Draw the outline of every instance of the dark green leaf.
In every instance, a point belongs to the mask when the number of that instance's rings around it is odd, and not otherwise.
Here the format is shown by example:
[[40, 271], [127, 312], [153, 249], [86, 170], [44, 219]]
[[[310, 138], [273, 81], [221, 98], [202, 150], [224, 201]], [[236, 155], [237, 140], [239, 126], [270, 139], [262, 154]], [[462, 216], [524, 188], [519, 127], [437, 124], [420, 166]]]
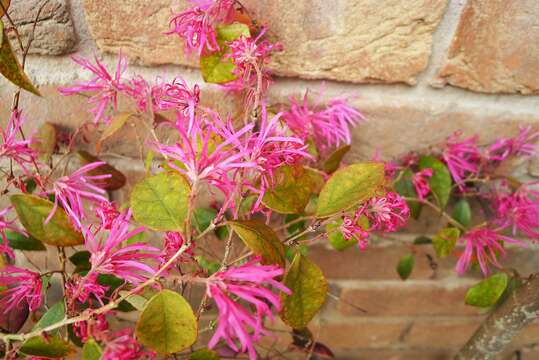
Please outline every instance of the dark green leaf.
[[465, 303], [469, 305], [486, 308], [494, 305], [504, 292], [508, 284], [508, 275], [505, 273], [497, 273], [483, 280], [469, 289], [465, 298]]
[[420, 236], [415, 239], [414, 240], [413, 244], [416, 245], [421, 245], [432, 244], [432, 239], [426, 236]]
[[295, 329], [301, 329], [305, 327], [318, 312], [324, 303], [327, 295], [327, 281], [319, 267], [304, 256], [298, 253], [292, 263], [285, 277], [284, 283], [286, 287], [292, 291], [291, 295], [282, 294], [282, 300], [283, 308], [281, 314], [282, 320], [288, 325]]
[[49, 309], [34, 326], [32, 330], [34, 331], [36, 330], [43, 329], [58, 322], [62, 321], [65, 317], [65, 306], [63, 300], [50, 307]]
[[190, 360], [220, 360], [220, 358], [217, 353], [208, 349], [200, 349], [190, 354], [189, 359]]
[[337, 170], [339, 167], [343, 158], [348, 152], [351, 148], [351, 146], [350, 145], [346, 145], [337, 149], [332, 153], [329, 156], [323, 165], [323, 169], [326, 173], [330, 174]]
[[329, 179], [321, 191], [318, 201], [316, 216], [320, 218], [328, 217], [349, 209], [372, 197], [382, 189], [385, 182], [384, 164], [380, 163], [358, 163], [342, 168], [336, 171]]
[[208, 228], [217, 215], [217, 210], [210, 208], [196, 208], [193, 213], [193, 222], [196, 228], [200, 232], [202, 232]]
[[471, 222], [471, 210], [469, 202], [465, 199], [461, 199], [454, 206], [452, 215], [455, 220], [465, 227], [469, 226]]
[[[395, 190], [402, 196], [408, 198], [417, 198], [418, 196], [414, 185], [413, 184], [412, 179], [414, 175], [410, 169], [407, 169], [402, 175], [399, 180], [395, 184]], [[418, 219], [422, 209], [422, 205], [420, 202], [412, 200], [407, 200], [407, 203], [410, 209], [410, 213], [413, 219]]]
[[131, 195], [131, 204], [133, 211], [134, 218], [142, 224], [147, 226], [151, 229], [165, 231], [183, 231], [188, 211], [188, 206], [191, 189], [189, 184], [185, 178], [178, 173], [172, 172], [165, 172], [149, 177], [138, 183], [134, 188]]
[[91, 254], [89, 251], [83, 250], [85, 251], [79, 251], [75, 253], [69, 257], [70, 262], [76, 266], [78, 268], [85, 269], [89, 269], [91, 265], [90, 264], [90, 260]]
[[7, 230], [5, 234], [8, 240], [9, 245], [12, 249], [28, 251], [45, 251], [46, 248], [43, 243], [31, 236], [26, 236], [17, 232]]
[[25, 355], [42, 357], [49, 358], [62, 358], [74, 352], [74, 350], [70, 344], [58, 336], [54, 334], [53, 336], [41, 337], [39, 336], [33, 337], [24, 342], [20, 349], [20, 352]]
[[216, 272], [220, 269], [220, 265], [218, 262], [212, 261], [207, 259], [202, 256], [195, 256], [195, 258], [200, 266], [202, 268], [207, 271], [209, 276]]
[[414, 254], [409, 254], [401, 257], [397, 265], [396, 270], [399, 276], [402, 280], [406, 280], [411, 274], [415, 263], [415, 258]]
[[53, 216], [47, 224], [43, 224], [53, 208], [54, 204], [47, 200], [33, 195], [23, 194], [17, 194], [10, 197], [11, 202], [16, 211], [20, 221], [28, 233], [44, 243], [55, 246], [72, 246], [84, 243], [83, 235], [75, 229], [68, 218], [64, 210], [58, 207]]
[[284, 251], [284, 246], [280, 241], [277, 235], [269, 226], [258, 220], [247, 220], [243, 221], [233, 221], [228, 223], [248, 248], [252, 250], [254, 254], [261, 256], [264, 264], [274, 264], [284, 268], [285, 264]]
[[192, 345], [197, 340], [197, 321], [193, 312], [188, 302], [179, 294], [173, 291], [167, 290], [162, 290], [148, 301], [136, 325], [136, 335], [139, 342], [150, 349], [160, 354], [169, 354], [181, 351]]
[[419, 165], [421, 170], [429, 168], [433, 169], [433, 174], [429, 181], [429, 185], [433, 193], [440, 208], [445, 209], [451, 194], [452, 182], [450, 173], [445, 164], [433, 156], [422, 156], [419, 161]]

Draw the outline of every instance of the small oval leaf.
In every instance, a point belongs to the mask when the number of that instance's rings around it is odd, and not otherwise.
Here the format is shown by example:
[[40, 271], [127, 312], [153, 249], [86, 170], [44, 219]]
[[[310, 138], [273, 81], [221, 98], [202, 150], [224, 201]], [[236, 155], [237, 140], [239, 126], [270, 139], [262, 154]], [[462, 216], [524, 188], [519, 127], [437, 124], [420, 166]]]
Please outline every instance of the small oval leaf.
[[433, 235], [432, 241], [434, 248], [438, 257], [442, 258], [448, 256], [453, 250], [460, 235], [460, 230], [456, 228], [445, 228], [440, 230], [434, 237]]
[[321, 218], [330, 216], [349, 209], [374, 196], [382, 188], [385, 183], [384, 163], [357, 163], [337, 170], [329, 179], [322, 189], [318, 201], [316, 216]]
[[31, 236], [26, 236], [17, 232], [10, 231], [6, 231], [5, 233], [7, 240], [8, 238], [9, 247], [13, 249], [19, 250], [30, 251], [45, 251], [46, 249], [42, 242]]
[[189, 359], [190, 360], [220, 360], [220, 358], [217, 353], [211, 350], [207, 349], [200, 349], [190, 354]]
[[93, 338], [89, 338], [84, 345], [82, 350], [83, 356], [83, 360], [100, 360], [103, 353], [103, 352], [100, 346]]
[[33, 327], [32, 331], [43, 329], [58, 322], [62, 321], [65, 317], [65, 306], [63, 301], [59, 301], [59, 302], [52, 306], [40, 319]]
[[247, 220], [243, 221], [233, 221], [228, 223], [233, 230], [253, 253], [259, 256], [261, 256], [264, 264], [274, 264], [284, 268], [285, 264], [285, 259], [284, 255], [285, 251], [284, 246], [279, 240], [278, 236], [272, 229], [262, 222], [258, 220]]
[[431, 168], [433, 171], [433, 175], [429, 180], [429, 184], [431, 191], [441, 209], [445, 209], [451, 194], [452, 184], [451, 176], [446, 165], [436, 158], [432, 156], [422, 156], [419, 161], [420, 170]]
[[297, 253], [285, 277], [284, 282], [285, 286], [292, 291], [291, 295], [282, 294], [281, 298], [283, 306], [281, 313], [282, 320], [288, 325], [295, 329], [302, 329], [307, 325], [320, 309], [324, 303], [327, 295], [327, 281], [319, 267], [314, 263], [304, 256], [299, 253]]
[[169, 354], [178, 352], [183, 350], [194, 344], [197, 338], [197, 321], [190, 305], [180, 294], [170, 290], [163, 290], [151, 298], [146, 305], [136, 325], [136, 335], [139, 342], [150, 349], [160, 354]]
[[38, 152], [40, 159], [47, 163], [54, 152], [57, 142], [57, 135], [56, 128], [52, 123], [45, 122], [38, 130], [36, 134], [32, 140], [31, 147]]
[[20, 352], [26, 355], [48, 358], [62, 358], [74, 352], [74, 350], [69, 342], [64, 341], [61, 337], [54, 335], [53, 336], [41, 337], [39, 336], [33, 337], [24, 342], [20, 349]]
[[54, 203], [34, 195], [22, 194], [11, 195], [10, 200], [16, 211], [20, 221], [29, 234], [46, 244], [56, 246], [71, 246], [83, 244], [84, 240], [82, 234], [74, 228], [64, 210], [58, 207], [49, 222], [45, 225], [44, 222], [52, 210]]
[[462, 225], [466, 227], [470, 225], [471, 223], [471, 208], [469, 202], [465, 199], [461, 199], [454, 206], [452, 215], [454, 219]]
[[502, 295], [508, 284], [508, 275], [505, 273], [497, 273], [483, 280], [469, 289], [465, 298], [465, 303], [469, 305], [485, 308], [493, 306]]
[[171, 231], [183, 231], [188, 211], [188, 205], [191, 189], [189, 184], [185, 178], [180, 174], [175, 172], [164, 172], [157, 175], [148, 177], [135, 186], [131, 195], [131, 205], [135, 219], [142, 224], [154, 230]]
[[397, 265], [396, 270], [399, 276], [402, 280], [406, 280], [411, 274], [415, 263], [415, 258], [414, 254], [409, 254], [401, 257]]
[[[399, 178], [399, 179], [395, 184], [395, 190], [402, 196], [406, 198], [418, 198], [418, 196], [414, 185], [413, 184], [412, 180], [414, 173], [408, 168]], [[418, 219], [421, 213], [422, 208], [422, 204], [420, 202], [412, 200], [407, 200], [406, 202], [410, 209], [410, 214], [413, 219]]]
[[330, 174], [337, 170], [339, 167], [343, 158], [348, 152], [351, 148], [351, 146], [350, 145], [346, 145], [337, 149], [333, 152], [332, 152], [324, 163], [323, 165], [323, 169], [326, 173]]

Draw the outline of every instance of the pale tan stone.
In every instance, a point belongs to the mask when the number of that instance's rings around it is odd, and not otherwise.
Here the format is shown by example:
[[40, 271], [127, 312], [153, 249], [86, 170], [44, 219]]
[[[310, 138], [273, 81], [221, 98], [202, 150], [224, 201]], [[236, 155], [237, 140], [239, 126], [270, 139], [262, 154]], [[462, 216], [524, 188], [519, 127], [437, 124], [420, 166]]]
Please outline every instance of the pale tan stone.
[[[244, 5], [260, 23], [267, 24], [271, 38], [284, 44], [285, 51], [277, 56], [272, 66], [277, 74], [285, 76], [295, 76], [313, 79], [330, 79], [354, 82], [415, 83], [415, 77], [426, 68], [431, 51], [432, 35], [443, 14], [448, 0], [305, 0], [299, 1], [277, 0], [268, 1], [246, 0]], [[150, 65], [171, 63], [185, 65], [195, 65], [197, 61], [185, 57], [182, 51], [182, 45], [178, 38], [162, 35], [167, 30], [173, 2], [169, 0], [146, 1], [142, 0], [85, 0], [86, 17], [92, 33], [99, 48], [104, 51], [116, 53], [121, 49], [130, 57]]]
[[539, 17], [539, 2], [535, 0], [469, 0], [464, 8], [457, 31], [453, 39], [445, 64], [439, 73], [440, 80], [455, 86], [481, 92], [492, 93], [515, 93], [530, 94], [539, 92]]

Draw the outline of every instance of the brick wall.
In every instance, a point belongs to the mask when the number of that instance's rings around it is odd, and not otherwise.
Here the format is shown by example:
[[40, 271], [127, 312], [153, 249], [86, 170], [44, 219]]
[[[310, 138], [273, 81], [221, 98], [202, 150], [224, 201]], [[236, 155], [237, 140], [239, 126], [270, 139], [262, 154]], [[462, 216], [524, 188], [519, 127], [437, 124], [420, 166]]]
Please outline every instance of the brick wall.
[[[308, 87], [318, 89], [324, 79], [328, 95], [349, 94], [370, 121], [355, 130], [351, 159], [368, 159], [378, 148], [386, 159], [412, 149], [420, 149], [439, 143], [456, 129], [479, 134], [486, 143], [498, 136], [514, 134], [520, 125], [539, 123], [539, 0], [244, 0], [245, 4], [261, 22], [268, 24], [272, 35], [284, 44], [285, 50], [271, 65], [279, 77], [271, 93], [271, 101], [278, 103]], [[417, 264], [410, 281], [400, 282], [394, 270], [398, 257], [410, 251], [410, 239], [431, 229], [437, 218], [433, 215], [394, 239], [379, 239], [365, 253], [352, 248], [340, 254], [321, 246], [314, 248], [310, 253], [331, 281], [331, 293], [341, 301], [329, 298], [324, 310], [312, 325], [313, 334], [335, 351], [338, 359], [447, 359], [473, 332], [483, 317], [480, 312], [463, 304], [463, 294], [475, 277], [457, 278], [452, 270], [454, 259], [429, 264], [426, 248], [416, 246]], [[90, 119], [82, 98], [61, 98], [54, 89], [85, 76], [68, 58], [71, 53], [89, 56], [96, 54], [111, 65], [120, 48], [133, 62], [130, 70], [148, 77], [181, 75], [191, 82], [203, 83], [192, 60], [184, 56], [179, 40], [163, 36], [172, 10], [186, 5], [179, 0], [50, 0], [37, 26], [36, 39], [28, 61], [28, 73], [44, 94], [43, 99], [24, 95], [20, 104], [32, 122], [27, 127], [34, 128], [46, 120], [72, 129]], [[135, 134], [121, 134], [102, 150], [128, 177], [128, 187], [114, 197], [126, 200], [131, 186], [143, 176], [139, 163], [129, 160], [140, 158]], [[12, 15], [27, 35], [40, 0], [12, 0]], [[539, 250], [511, 250], [507, 260], [525, 274], [539, 270]], [[522, 359], [534, 359], [539, 357], [533, 346], [539, 341], [539, 325], [532, 325], [513, 342], [513, 349], [523, 349]], [[203, 101], [224, 111], [238, 111], [235, 99], [226, 98], [213, 86], [203, 86]], [[5, 119], [11, 99], [12, 87], [0, 79], [0, 118]], [[532, 162], [524, 168], [522, 176], [539, 176], [539, 165]], [[514, 358], [510, 351], [502, 358]]]

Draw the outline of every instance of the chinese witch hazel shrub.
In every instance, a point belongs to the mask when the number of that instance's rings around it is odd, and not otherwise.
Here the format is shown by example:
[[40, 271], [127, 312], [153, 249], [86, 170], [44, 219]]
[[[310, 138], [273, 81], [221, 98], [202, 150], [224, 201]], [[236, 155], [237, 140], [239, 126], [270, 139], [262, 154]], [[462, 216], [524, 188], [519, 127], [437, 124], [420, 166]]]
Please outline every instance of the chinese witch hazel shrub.
[[[134, 122], [146, 129], [143, 141], [147, 176], [133, 187], [128, 203], [111, 202], [111, 194], [126, 183], [125, 175], [95, 155], [73, 149], [82, 131], [64, 134], [47, 122], [41, 129], [25, 134], [22, 126], [32, 114], [19, 107], [19, 96], [39, 96], [39, 92], [30, 82], [6, 35], [19, 32], [9, 19], [2, 24], [1, 73], [18, 87], [11, 115], [0, 132], [4, 207], [0, 212], [1, 266], [0, 272], [3, 351], [5, 358], [62, 358], [77, 352], [85, 359], [138, 359], [177, 355], [191, 359], [214, 359], [242, 354], [250, 359], [269, 358], [260, 341], [272, 335], [271, 322], [283, 321], [295, 338], [293, 351], [315, 352], [326, 348], [324, 356], [332, 357], [331, 351], [311, 338], [307, 327], [327, 299], [328, 286], [320, 267], [309, 258], [308, 245], [327, 242], [337, 251], [369, 251], [369, 243], [378, 236], [399, 231], [428, 207], [447, 224], [432, 238], [421, 237], [410, 246], [433, 246], [439, 257], [456, 256], [456, 274], [479, 270], [486, 278], [471, 289], [463, 301], [476, 306], [491, 307], [516, 288], [525, 280], [516, 271], [503, 268], [507, 247], [525, 247], [539, 238], [539, 193], [533, 183], [523, 183], [511, 176], [511, 167], [521, 159], [537, 155], [538, 133], [524, 126], [516, 136], [500, 138], [491, 145], [479, 146], [479, 138], [456, 133], [437, 147], [408, 154], [387, 163], [378, 159], [352, 164], [343, 161], [352, 143], [351, 129], [368, 120], [343, 97], [330, 98], [311, 90], [280, 105], [270, 103], [267, 96], [273, 82], [269, 64], [273, 55], [284, 50], [268, 29], [249, 17], [248, 10], [235, 0], [192, 0], [192, 7], [173, 16], [166, 36], [180, 36], [189, 55], [199, 59], [202, 78], [243, 101], [242, 114], [223, 114], [200, 103], [202, 87], [177, 77], [170, 81], [128, 75], [128, 60], [120, 53], [115, 68], [107, 68], [101, 61], [72, 57], [91, 77], [59, 90], [65, 96], [86, 96], [93, 121], [83, 126], [99, 133], [96, 151], [128, 123]], [[40, 269], [36, 264], [14, 265], [26, 251], [45, 251], [48, 247], [58, 253], [59, 269]], [[413, 272], [414, 252], [403, 255], [396, 268], [403, 281]], [[138, 314], [137, 326], [120, 328], [111, 320], [126, 310]], [[190, 303], [184, 296], [194, 285], [205, 289], [198, 303]], [[62, 300], [51, 304], [52, 284], [59, 284]], [[23, 328], [29, 313], [35, 311], [34, 324]], [[118, 110], [120, 100], [130, 106], [128, 112]], [[201, 333], [212, 334], [206, 344], [200, 338]]]

